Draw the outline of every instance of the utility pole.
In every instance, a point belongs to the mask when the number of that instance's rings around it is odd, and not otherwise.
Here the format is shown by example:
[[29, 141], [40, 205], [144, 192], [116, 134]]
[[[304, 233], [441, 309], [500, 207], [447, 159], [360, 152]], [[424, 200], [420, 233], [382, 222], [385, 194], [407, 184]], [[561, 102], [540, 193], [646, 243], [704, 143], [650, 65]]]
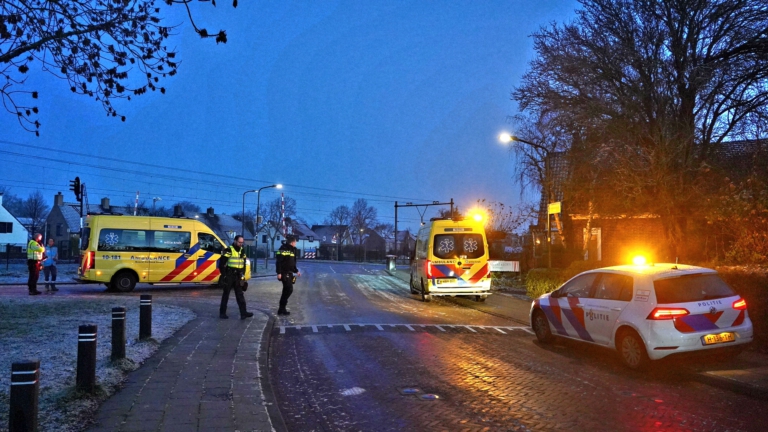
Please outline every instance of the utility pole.
[[452, 197], [449, 202], [442, 203], [438, 201], [434, 201], [430, 204], [413, 204], [412, 202], [408, 202], [405, 204], [399, 204], [396, 200], [395, 205], [395, 239], [394, 244], [395, 254], [397, 257], [398, 229], [398, 208], [403, 207], [417, 207], [417, 211], [419, 211], [421, 216], [421, 221], [423, 224], [423, 213], [418, 210], [418, 208], [422, 207], [426, 208], [430, 206], [446, 205], [450, 205], [450, 214], [452, 218], [454, 214], [454, 202]]

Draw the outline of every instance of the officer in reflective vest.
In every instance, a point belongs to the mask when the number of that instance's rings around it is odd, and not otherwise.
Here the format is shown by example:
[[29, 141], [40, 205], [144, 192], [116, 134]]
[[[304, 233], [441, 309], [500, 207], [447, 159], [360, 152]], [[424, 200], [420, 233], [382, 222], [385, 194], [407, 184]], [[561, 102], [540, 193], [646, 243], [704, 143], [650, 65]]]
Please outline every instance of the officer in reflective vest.
[[29, 295], [38, 295], [42, 293], [37, 290], [37, 282], [39, 278], [40, 268], [40, 263], [43, 259], [43, 256], [45, 249], [42, 243], [42, 234], [36, 233], [33, 238], [27, 245], [27, 261], [29, 274], [28, 281], [28, 287]]
[[282, 293], [279, 303], [278, 315], [289, 315], [290, 313], [286, 308], [288, 299], [291, 295], [293, 291], [293, 284], [295, 283], [296, 277], [302, 275], [296, 266], [296, 262], [298, 251], [295, 246], [297, 239], [293, 236], [287, 236], [286, 241], [279, 249], [276, 253], [276, 265], [277, 279], [281, 281], [283, 286]]
[[230, 291], [234, 289], [237, 303], [239, 308], [241, 319], [245, 319], [253, 316], [253, 313], [247, 311], [243, 291], [246, 260], [245, 252], [243, 247], [244, 241], [243, 236], [237, 235], [234, 240], [233, 244], [222, 253], [226, 260], [226, 264], [220, 269], [223, 280], [223, 292], [220, 307], [220, 319], [227, 319], [226, 311]]

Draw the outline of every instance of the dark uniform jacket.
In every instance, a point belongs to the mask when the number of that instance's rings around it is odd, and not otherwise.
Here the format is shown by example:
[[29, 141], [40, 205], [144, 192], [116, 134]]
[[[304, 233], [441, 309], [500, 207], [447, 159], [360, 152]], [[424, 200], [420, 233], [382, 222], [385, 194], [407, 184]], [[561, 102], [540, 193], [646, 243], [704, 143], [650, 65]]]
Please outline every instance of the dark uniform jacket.
[[297, 273], [299, 271], [296, 265], [296, 261], [298, 253], [298, 249], [292, 246], [288, 243], [282, 245], [276, 253], [276, 274]]

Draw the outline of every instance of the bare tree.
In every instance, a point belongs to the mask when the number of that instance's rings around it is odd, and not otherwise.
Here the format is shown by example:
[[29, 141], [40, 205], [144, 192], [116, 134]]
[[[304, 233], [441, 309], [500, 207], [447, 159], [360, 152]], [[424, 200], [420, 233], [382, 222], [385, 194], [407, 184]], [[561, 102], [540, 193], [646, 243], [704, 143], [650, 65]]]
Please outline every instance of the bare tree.
[[442, 218], [454, 218], [459, 219], [464, 217], [460, 209], [457, 205], [453, 205], [453, 213], [451, 214], [451, 208], [442, 208], [438, 209], [437, 217]]
[[[17, 118], [22, 127], [39, 135], [38, 108], [35, 104], [39, 91], [24, 89], [29, 72], [36, 66], [62, 80], [66, 80], [73, 93], [89, 96], [100, 102], [109, 116], [118, 117], [118, 113], [111, 102], [116, 99], [126, 99], [156, 90], [165, 93], [165, 87], [158, 87], [160, 80], [176, 74], [179, 63], [167, 40], [173, 33], [174, 27], [161, 25], [160, 10], [153, 0], [94, 1], [88, 0], [5, 0], [0, 3], [0, 76], [5, 80], [0, 85], [0, 97], [6, 110]], [[166, 5], [181, 4], [186, 8], [194, 29], [203, 38], [214, 37], [217, 43], [227, 43], [226, 31], [211, 33], [195, 24], [190, 7], [194, 0], [165, 0]]]
[[42, 194], [38, 189], [29, 195], [22, 203], [21, 211], [21, 216], [27, 218], [31, 219], [30, 234], [34, 234], [34, 232], [42, 232], [45, 221], [50, 211], [50, 207], [46, 203]]
[[[519, 87], [513, 93], [521, 108], [535, 118], [555, 119], [565, 138], [572, 171], [568, 180], [571, 192], [580, 191], [583, 210], [591, 203], [603, 214], [629, 212], [624, 214], [651, 213], [660, 215], [665, 226], [671, 255], [684, 246], [683, 233], [686, 218], [701, 212], [704, 193], [709, 185], [702, 181], [702, 163], [712, 158], [719, 143], [754, 133], [767, 116], [768, 96], [768, 10], [764, 1], [738, 0], [658, 1], [582, 0], [577, 19], [569, 24], [546, 26], [533, 35], [537, 54]], [[601, 166], [599, 172], [583, 168], [590, 163]]]
[[365, 231], [372, 229], [377, 223], [377, 209], [368, 205], [367, 200], [361, 198], [355, 201], [351, 209], [350, 233], [353, 239], [356, 239], [357, 244], [362, 244], [364, 237]]
[[174, 204], [173, 207], [180, 206], [183, 211], [188, 212], [193, 212], [200, 213], [201, 211], [201, 207], [197, 204], [193, 203], [189, 201], [181, 201]]
[[[277, 198], [261, 208], [264, 219], [264, 224], [261, 229], [267, 228], [265, 234], [269, 240], [267, 248], [268, 253], [272, 252], [272, 247], [277, 237], [283, 235], [282, 220], [283, 214], [281, 210], [282, 203], [281, 198]], [[296, 212], [296, 200], [290, 197], [285, 197], [285, 207], [286, 227], [290, 223]]]
[[345, 205], [340, 205], [332, 210], [328, 217], [325, 219], [324, 223], [333, 227], [334, 229], [334, 234], [337, 239], [337, 249], [349, 236], [349, 232], [352, 219], [352, 213], [349, 207]]
[[6, 186], [0, 186], [0, 192], [3, 196], [2, 202], [2, 206], [7, 210], [13, 215], [17, 216], [21, 216], [23, 200], [16, 195], [12, 193], [10, 188]]

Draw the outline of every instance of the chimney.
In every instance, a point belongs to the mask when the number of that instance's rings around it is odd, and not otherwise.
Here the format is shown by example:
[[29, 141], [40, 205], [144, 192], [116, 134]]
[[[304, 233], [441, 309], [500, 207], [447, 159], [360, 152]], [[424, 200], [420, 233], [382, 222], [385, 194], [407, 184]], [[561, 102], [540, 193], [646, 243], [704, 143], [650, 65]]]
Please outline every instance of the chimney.
[[101, 199], [101, 207], [103, 211], [109, 212], [110, 210], [110, 205], [109, 198], [105, 198], [107, 197]]
[[61, 192], [58, 192], [56, 196], [55, 194], [54, 201], [54, 207], [62, 207], [64, 203], [64, 198]]
[[181, 205], [175, 205], [173, 211], [173, 216], [176, 217], [180, 217], [184, 216], [183, 210]]
[[214, 216], [214, 209], [213, 207], [209, 207], [208, 209], [207, 207], [207, 216], [213, 218]]

